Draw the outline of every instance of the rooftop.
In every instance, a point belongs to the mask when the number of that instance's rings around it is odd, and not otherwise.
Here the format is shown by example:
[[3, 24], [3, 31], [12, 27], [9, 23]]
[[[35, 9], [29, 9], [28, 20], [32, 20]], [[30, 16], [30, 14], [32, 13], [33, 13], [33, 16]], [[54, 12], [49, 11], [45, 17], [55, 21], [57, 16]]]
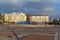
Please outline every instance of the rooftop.
[[37, 14], [39, 15], [35, 14], [28, 14], [26, 15], [35, 16], [49, 16], [45, 14]]

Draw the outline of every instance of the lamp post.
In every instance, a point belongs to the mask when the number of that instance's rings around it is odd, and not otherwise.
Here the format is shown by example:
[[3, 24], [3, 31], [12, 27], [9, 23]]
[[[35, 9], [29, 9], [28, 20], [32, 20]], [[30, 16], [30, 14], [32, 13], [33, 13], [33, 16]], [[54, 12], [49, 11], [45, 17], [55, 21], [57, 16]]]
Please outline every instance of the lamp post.
[[57, 20], [59, 21], [59, 17]]
[[58, 24], [60, 24], [59, 22], [60, 20], [58, 17], [57, 22], [58, 20]]

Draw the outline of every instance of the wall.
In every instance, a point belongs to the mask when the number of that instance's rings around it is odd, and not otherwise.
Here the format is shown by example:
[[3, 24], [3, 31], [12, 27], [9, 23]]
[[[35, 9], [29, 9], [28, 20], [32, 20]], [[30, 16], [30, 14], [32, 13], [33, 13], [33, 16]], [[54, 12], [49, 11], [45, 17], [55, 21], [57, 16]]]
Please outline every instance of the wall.
[[26, 17], [25, 14], [21, 13], [12, 13], [10, 14], [5, 14], [4, 17], [5, 21], [14, 22], [26, 21]]
[[48, 22], [49, 20], [49, 16], [31, 16], [30, 20], [33, 22], [46, 22], [44, 21]]

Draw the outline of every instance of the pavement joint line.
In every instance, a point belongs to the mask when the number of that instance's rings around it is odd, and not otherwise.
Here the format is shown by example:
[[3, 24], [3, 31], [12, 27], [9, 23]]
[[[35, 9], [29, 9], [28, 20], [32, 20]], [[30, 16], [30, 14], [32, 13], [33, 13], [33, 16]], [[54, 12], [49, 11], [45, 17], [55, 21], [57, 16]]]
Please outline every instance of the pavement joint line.
[[31, 34], [35, 34], [44, 35], [51, 36], [55, 36], [53, 34], [49, 34], [39, 33], [23, 33], [19, 35], [17, 35], [21, 37]]

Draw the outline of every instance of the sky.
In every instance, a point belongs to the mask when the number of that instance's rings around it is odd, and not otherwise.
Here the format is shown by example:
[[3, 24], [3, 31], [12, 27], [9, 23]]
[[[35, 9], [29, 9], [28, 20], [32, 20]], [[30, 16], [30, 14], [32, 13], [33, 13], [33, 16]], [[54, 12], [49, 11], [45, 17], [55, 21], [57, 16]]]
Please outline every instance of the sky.
[[49, 15], [51, 19], [55, 18], [59, 18], [60, 16], [60, 0], [0, 0], [0, 13], [7, 13], [18, 12], [18, 13], [22, 12], [28, 14], [33, 14], [34, 15], [35, 14], [40, 15], [41, 14], [45, 14]]

